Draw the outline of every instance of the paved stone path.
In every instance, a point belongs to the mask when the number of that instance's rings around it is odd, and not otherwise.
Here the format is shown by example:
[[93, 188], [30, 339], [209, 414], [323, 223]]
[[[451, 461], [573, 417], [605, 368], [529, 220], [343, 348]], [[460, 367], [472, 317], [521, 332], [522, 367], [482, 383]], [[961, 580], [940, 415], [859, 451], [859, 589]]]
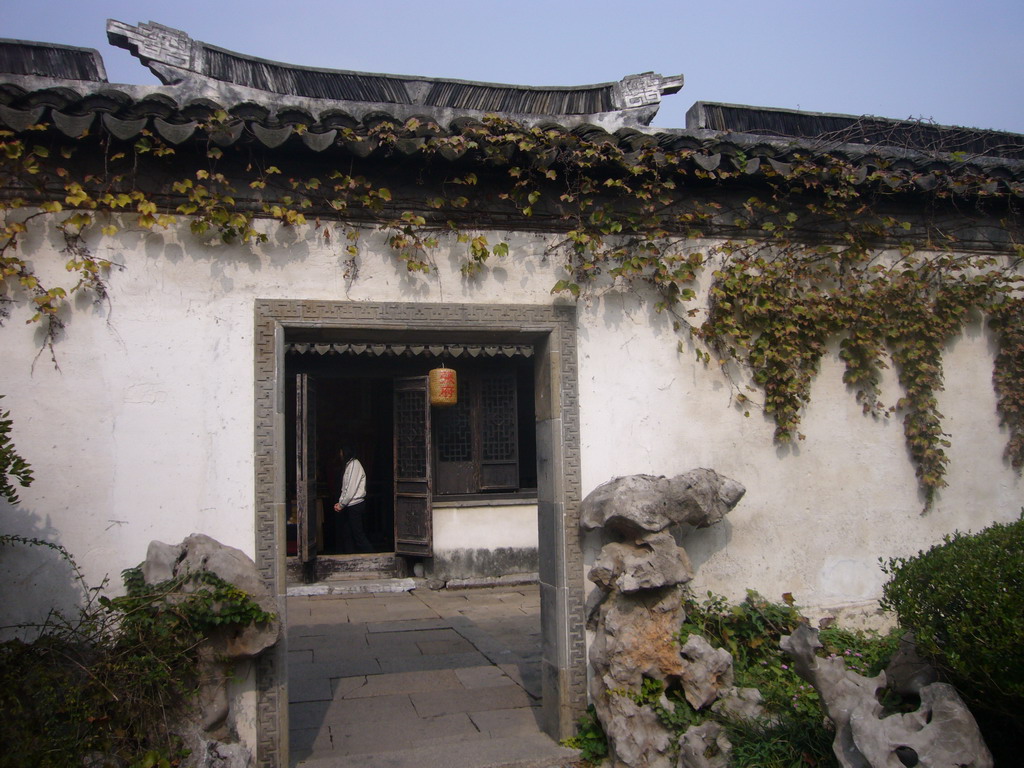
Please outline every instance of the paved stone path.
[[536, 585], [455, 590], [288, 597], [290, 754], [292, 767], [317, 768], [359, 766], [363, 768], [482, 768], [486, 766], [560, 766], [570, 764], [575, 753], [560, 747], [539, 728], [541, 634], [539, 623], [539, 593]]

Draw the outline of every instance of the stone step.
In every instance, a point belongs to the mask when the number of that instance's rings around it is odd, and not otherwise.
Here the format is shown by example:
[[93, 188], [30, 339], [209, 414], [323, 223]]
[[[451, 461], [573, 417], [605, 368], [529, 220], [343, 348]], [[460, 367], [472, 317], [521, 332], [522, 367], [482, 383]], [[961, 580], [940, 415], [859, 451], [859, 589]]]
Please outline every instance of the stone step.
[[317, 576], [319, 581], [326, 581], [352, 579], [377, 579], [390, 578], [396, 575], [397, 566], [396, 557], [393, 552], [385, 553], [358, 554], [348, 555], [322, 555], [317, 558]]
[[310, 584], [292, 584], [287, 587], [287, 596], [309, 596], [394, 593], [426, 588], [424, 580], [412, 578], [388, 578], [390, 579], [346, 580], [340, 580]]
[[368, 571], [343, 571], [332, 573], [322, 574], [319, 581], [329, 582], [333, 582], [359, 580], [377, 580], [394, 578], [395, 574], [394, 570], [377, 571], [366, 570]]
[[[373, 579], [377, 580], [394, 578], [403, 574], [398, 573], [402, 564], [393, 552], [379, 553], [335, 555], [319, 555], [316, 560], [316, 582]], [[303, 582], [303, 574], [300, 562], [297, 557], [289, 557], [287, 561], [288, 583], [295, 584]]]

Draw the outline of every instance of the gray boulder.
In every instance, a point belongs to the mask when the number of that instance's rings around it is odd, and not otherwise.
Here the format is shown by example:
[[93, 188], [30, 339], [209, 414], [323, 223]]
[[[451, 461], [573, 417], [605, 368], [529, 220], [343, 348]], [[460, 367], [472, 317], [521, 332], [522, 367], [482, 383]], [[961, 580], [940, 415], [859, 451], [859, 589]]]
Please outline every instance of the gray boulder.
[[648, 475], [634, 475], [616, 478], [598, 487], [584, 499], [581, 509], [581, 526], [586, 530], [604, 529], [627, 537], [635, 537], [664, 530], [674, 524], [684, 523], [698, 527], [707, 527], [721, 521], [726, 513], [736, 505], [745, 492], [743, 486], [709, 469], [695, 469], [669, 479]]
[[690, 582], [693, 575], [689, 560], [684, 550], [676, 545], [675, 539], [669, 533], [662, 532], [648, 535], [638, 543], [612, 542], [604, 546], [598, 559], [587, 577], [606, 591], [613, 588], [627, 594]]
[[[245, 592], [267, 613], [276, 612], [276, 602], [264, 585], [251, 558], [239, 549], [227, 546], [204, 534], [192, 534], [177, 545], [170, 545], [157, 541], [151, 542], [148, 548], [146, 560], [142, 565], [142, 573], [146, 583], [152, 584], [204, 571], [214, 574]], [[254, 624], [242, 627], [230, 626], [216, 632], [209, 639], [215, 655], [231, 660], [254, 657], [276, 643], [280, 630], [280, 621], [275, 619], [265, 624]], [[196, 588], [187, 582], [182, 589], [186, 593]]]
[[613, 745], [612, 764], [616, 768], [627, 765], [631, 768], [673, 768], [669, 752], [671, 736], [650, 707], [638, 705], [628, 697], [612, 693], [606, 697], [605, 709], [607, 720], [607, 725], [602, 721], [609, 744]]
[[759, 690], [755, 688], [734, 688], [719, 692], [718, 698], [711, 708], [713, 713], [730, 720], [757, 721], [764, 721], [768, 720], [763, 704], [763, 698]]
[[[228, 682], [234, 673], [236, 664], [255, 657], [275, 644], [280, 635], [280, 620], [275, 618], [267, 622], [242, 626], [223, 626], [213, 631], [199, 649], [200, 668], [198, 674], [200, 681], [197, 710], [190, 719], [170, 725], [191, 752], [186, 764], [192, 768], [249, 768], [254, 761], [248, 748], [239, 743], [231, 721], [232, 705], [228, 692]], [[153, 540], [148, 548], [146, 561], [140, 566], [146, 583], [155, 584], [196, 573], [209, 572], [245, 591], [266, 613], [276, 613], [276, 601], [264, 585], [252, 560], [240, 550], [226, 546], [205, 535], [193, 534], [175, 546]], [[187, 580], [180, 589], [186, 594], [199, 586]]]
[[684, 694], [687, 700], [694, 709], [702, 709], [716, 701], [723, 689], [731, 689], [733, 681], [732, 657], [726, 650], [713, 648], [704, 638], [698, 635], [690, 634], [679, 652], [682, 662], [681, 682]]
[[906, 633], [901, 639], [897, 651], [893, 656], [885, 670], [889, 687], [897, 693], [903, 696], [913, 695], [918, 696], [924, 687], [938, 681], [938, 674], [934, 667], [922, 659], [917, 652], [912, 633]]

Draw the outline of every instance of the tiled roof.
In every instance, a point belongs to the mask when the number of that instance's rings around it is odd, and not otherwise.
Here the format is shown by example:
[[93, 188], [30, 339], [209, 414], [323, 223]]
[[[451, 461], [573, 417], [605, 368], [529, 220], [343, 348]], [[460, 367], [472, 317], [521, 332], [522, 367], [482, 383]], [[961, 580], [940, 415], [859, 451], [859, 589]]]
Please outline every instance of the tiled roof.
[[865, 116], [805, 112], [730, 104], [696, 102], [687, 113], [687, 127], [709, 130], [801, 139], [832, 143], [911, 147], [923, 151], [947, 154], [960, 153], [970, 156], [982, 156], [1024, 160], [1024, 136], [1005, 132], [938, 125], [922, 121], [896, 120]]
[[28, 76], [38, 76], [83, 81], [106, 82], [106, 74], [100, 53], [94, 49], [90, 49], [36, 42], [8, 39], [0, 39], [0, 73]]
[[[275, 93], [257, 88], [259, 67], [248, 72], [245, 86], [195, 75], [196, 57], [206, 57], [213, 48], [184, 37], [164, 41], [167, 52], [159, 55], [178, 62], [178, 73], [186, 63], [195, 77], [188, 83], [153, 86], [113, 85], [99, 79], [69, 77], [67, 68], [54, 67], [60, 76], [27, 75], [23, 70], [0, 75], [0, 124], [19, 131], [46, 121], [71, 138], [102, 129], [122, 140], [130, 140], [148, 128], [172, 144], [182, 144], [197, 135], [198, 125], [222, 111], [230, 119], [211, 138], [222, 146], [250, 142], [281, 151], [343, 153], [364, 157], [385, 153], [416, 154], [429, 137], [463, 135], [486, 122], [485, 111], [432, 106], [427, 101], [438, 101], [413, 77], [359, 75], [360, 87], [401, 88], [420, 95], [408, 100], [355, 101]], [[902, 189], [906, 183], [928, 190], [941, 183], [957, 187], [959, 179], [983, 173], [986, 192], [1002, 189], [1024, 197], [1024, 135], [935, 126], [914, 122], [811, 113], [700, 102], [690, 112], [686, 129], [665, 130], [608, 119], [608, 115], [532, 115], [532, 125], [558, 128], [582, 139], [614, 144], [627, 153], [647, 148], [663, 151], [684, 151], [693, 170], [741, 170], [745, 177], [755, 178], [768, 168], [785, 176], [796, 160], [820, 151], [852, 161], [856, 178], [867, 179], [874, 169], [885, 168], [885, 182]], [[402, 139], [382, 146], [372, 135], [373, 129], [385, 121], [396, 124]], [[457, 92], [469, 100], [480, 85], [437, 80], [433, 86], [451, 85], [450, 102]], [[448, 144], [439, 153], [451, 161], [475, 151]], [[0, 62], [28, 60], [23, 56], [2, 54], [7, 44], [28, 45], [17, 41], [0, 42]], [[306, 85], [312, 85], [316, 70], [303, 70]], [[271, 75], [279, 88], [286, 80], [279, 70]], [[519, 119], [518, 113], [501, 112], [500, 117]], [[79, 55], [55, 56], [65, 63]]]

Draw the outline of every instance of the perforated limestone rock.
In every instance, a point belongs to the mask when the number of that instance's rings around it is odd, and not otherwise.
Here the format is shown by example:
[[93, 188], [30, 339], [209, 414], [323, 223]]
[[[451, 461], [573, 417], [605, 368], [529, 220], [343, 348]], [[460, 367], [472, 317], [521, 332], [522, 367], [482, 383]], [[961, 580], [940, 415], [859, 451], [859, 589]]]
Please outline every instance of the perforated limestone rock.
[[595, 489], [581, 504], [581, 528], [601, 531], [603, 547], [588, 576], [599, 588], [590, 600], [588, 627], [596, 633], [590, 650], [591, 698], [608, 740], [611, 761], [614, 768], [675, 768], [676, 760], [669, 755], [672, 737], [649, 705], [637, 702], [645, 678], [681, 687], [692, 706], [705, 707], [732, 685], [731, 656], [692, 636], [681, 650], [675, 638], [685, 618], [682, 603], [685, 585], [693, 576], [689, 559], [669, 529], [683, 523], [703, 528], [719, 522], [744, 494], [743, 486], [708, 469], [696, 469], [670, 479], [644, 475], [617, 478]]
[[895, 766], [930, 768], [992, 768], [993, 761], [973, 717], [952, 686], [936, 682], [920, 685], [917, 690], [921, 703], [917, 710], [904, 714], [886, 714], [877, 695], [886, 685], [886, 672], [869, 678], [847, 669], [841, 658], [819, 658], [815, 652], [821, 646], [816, 629], [802, 624], [793, 634], [782, 639], [780, 646], [793, 660], [794, 669], [817, 690], [836, 731], [833, 749], [842, 768], [891, 768]]

